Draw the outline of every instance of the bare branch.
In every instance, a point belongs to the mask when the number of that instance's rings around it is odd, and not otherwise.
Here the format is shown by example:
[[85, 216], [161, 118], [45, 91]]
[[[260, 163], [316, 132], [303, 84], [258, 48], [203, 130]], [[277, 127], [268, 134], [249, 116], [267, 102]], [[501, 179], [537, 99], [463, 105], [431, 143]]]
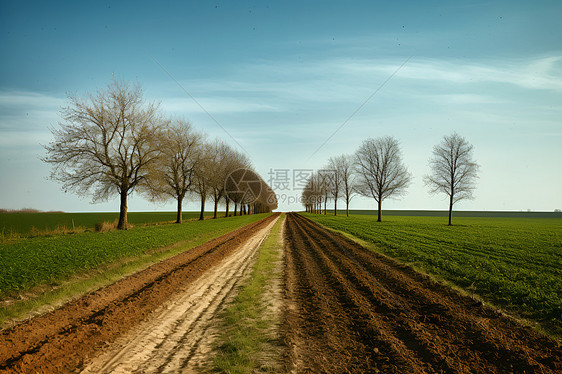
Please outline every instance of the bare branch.
[[429, 162], [432, 172], [430, 175], [425, 176], [424, 181], [429, 188], [431, 193], [445, 193], [449, 198], [449, 225], [452, 225], [452, 213], [453, 205], [460, 200], [473, 198], [472, 192], [475, 190], [475, 181], [478, 177], [479, 165], [472, 160], [472, 155], [473, 147], [467, 140], [454, 132], [452, 135], [444, 137], [440, 144], [434, 146], [433, 155]]
[[70, 96], [68, 105], [62, 108], [60, 114], [62, 120], [58, 129], [51, 129], [55, 140], [44, 147], [47, 154], [42, 160], [53, 165], [51, 178], [62, 182], [64, 190], [70, 190], [80, 195], [91, 195], [94, 202], [106, 200], [116, 193], [121, 194], [121, 211], [119, 228], [126, 228], [126, 198], [139, 185], [146, 181], [149, 167], [159, 159], [161, 153], [156, 140], [167, 124], [161, 116], [157, 105], [145, 103], [140, 85], [114, 80], [103, 90], [98, 90], [96, 94], [89, 94], [84, 97]]
[[386, 198], [390, 198], [398, 197], [405, 194], [411, 178], [410, 174], [402, 163], [400, 150], [398, 141], [391, 137], [383, 137], [385, 138], [370, 139], [365, 140], [357, 151], [355, 155], [357, 179], [357, 190], [362, 196], [371, 197], [378, 203], [378, 220], [382, 221], [382, 203]]

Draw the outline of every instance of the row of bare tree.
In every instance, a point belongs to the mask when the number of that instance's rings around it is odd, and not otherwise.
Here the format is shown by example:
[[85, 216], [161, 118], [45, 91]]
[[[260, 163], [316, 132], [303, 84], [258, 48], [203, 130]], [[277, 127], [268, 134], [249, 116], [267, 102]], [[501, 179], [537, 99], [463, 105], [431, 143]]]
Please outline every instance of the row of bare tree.
[[[328, 199], [334, 201], [334, 214], [337, 214], [337, 201], [342, 198], [346, 204], [346, 214], [349, 215], [349, 203], [356, 194], [375, 199], [378, 204], [378, 222], [382, 221], [382, 202], [389, 197], [395, 198], [404, 195], [411, 180], [411, 175], [403, 164], [399, 143], [395, 138], [388, 137], [374, 139], [370, 138], [365, 140], [353, 155], [344, 155], [330, 158], [327, 166], [310, 177], [302, 195], [303, 204], [308, 212], [319, 213], [323, 210], [326, 215]], [[445, 193], [449, 199], [449, 225], [451, 225], [453, 205], [463, 199], [472, 198], [479, 165], [473, 161], [472, 145], [464, 138], [455, 133], [444, 137], [440, 143], [434, 147], [429, 163], [432, 173], [424, 177], [424, 181], [432, 193]]]
[[127, 199], [133, 192], [138, 191], [153, 200], [175, 199], [177, 203], [177, 222], [182, 223], [182, 203], [187, 196], [196, 197], [201, 202], [200, 219], [204, 217], [205, 203], [210, 200], [214, 205], [214, 218], [216, 218], [219, 204], [224, 203], [228, 217], [231, 202], [234, 204], [233, 215], [272, 211], [277, 207], [275, 195], [259, 175], [252, 171], [251, 163], [247, 156], [222, 141], [208, 141], [204, 135], [196, 130], [185, 120], [167, 118], [155, 103], [145, 101], [139, 84], [113, 80], [106, 88], [84, 97], [69, 96], [69, 104], [61, 109], [61, 121], [58, 129], [51, 129], [55, 139], [45, 147], [47, 154], [42, 160], [52, 165], [51, 178], [63, 183], [63, 189], [83, 195], [92, 195], [94, 202], [105, 201], [118, 194], [120, 198], [119, 230], [127, 228]]

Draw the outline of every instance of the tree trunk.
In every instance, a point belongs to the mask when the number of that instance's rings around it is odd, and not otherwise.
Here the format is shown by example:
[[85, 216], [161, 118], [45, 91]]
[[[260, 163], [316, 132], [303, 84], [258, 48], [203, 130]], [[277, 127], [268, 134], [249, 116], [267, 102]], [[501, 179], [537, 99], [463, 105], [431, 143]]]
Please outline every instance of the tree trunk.
[[327, 213], [327, 199], [328, 198], [324, 199], [324, 215], [328, 214]]
[[234, 206], [234, 216], [238, 215], [237, 214], [237, 204], [235, 201]]
[[182, 222], [182, 203], [184, 196], [182, 195], [180, 195], [177, 200], [177, 212], [176, 223], [181, 224]]
[[337, 198], [335, 198], [334, 201], [334, 215], [337, 216]]
[[346, 199], [346, 215], [348, 218], [349, 214], [349, 200]]
[[216, 219], [217, 217], [218, 200], [219, 199], [215, 199], [214, 204], [214, 214], [213, 219]]
[[452, 217], [453, 201], [453, 197], [451, 194], [450, 198], [449, 207], [449, 213], [448, 226], [452, 226]]
[[204, 216], [205, 202], [206, 199], [203, 197], [201, 197], [201, 208], [199, 220], [204, 220]]
[[229, 215], [229, 201], [228, 197], [225, 197], [226, 201], [226, 210], [225, 217], [228, 217]]
[[378, 217], [377, 222], [382, 222], [382, 202], [379, 198], [378, 205]]
[[124, 230], [126, 230], [128, 225], [127, 216], [127, 191], [121, 191], [120, 194], [120, 212], [119, 219], [117, 227], [117, 229]]

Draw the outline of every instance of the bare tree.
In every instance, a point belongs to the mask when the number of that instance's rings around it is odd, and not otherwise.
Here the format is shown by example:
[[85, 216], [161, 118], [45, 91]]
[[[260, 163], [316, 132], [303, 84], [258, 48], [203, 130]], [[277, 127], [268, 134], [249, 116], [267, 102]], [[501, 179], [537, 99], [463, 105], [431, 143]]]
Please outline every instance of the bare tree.
[[351, 199], [355, 196], [356, 192], [355, 188], [354, 183], [355, 176], [353, 172], [354, 160], [352, 156], [348, 155], [342, 155], [330, 159], [330, 166], [336, 171], [340, 185], [339, 189], [340, 189], [344, 199], [346, 203], [346, 215], [349, 216], [349, 206]]
[[254, 203], [254, 214], [270, 212], [278, 208], [278, 203], [276, 195], [272, 188], [260, 177], [261, 185], [260, 193], [257, 200]]
[[193, 188], [195, 181], [195, 170], [202, 156], [202, 147], [204, 143], [204, 139], [203, 135], [195, 131], [189, 122], [180, 119], [173, 122], [166, 132], [163, 133], [160, 139], [160, 145], [162, 152], [161, 160], [157, 163], [153, 164], [147, 188], [153, 200], [165, 200], [171, 197], [177, 201], [177, 212], [176, 223], [182, 223], [182, 209], [183, 201], [187, 193]]
[[440, 144], [433, 147], [433, 157], [428, 161], [433, 172], [424, 178], [425, 184], [431, 188], [431, 193], [445, 193], [449, 198], [449, 217], [448, 226], [452, 225], [452, 213], [453, 205], [460, 200], [473, 198], [472, 193], [475, 188], [475, 180], [478, 176], [479, 165], [473, 161], [473, 146], [467, 140], [454, 132], [452, 135], [444, 137]]
[[331, 182], [333, 178], [333, 171], [328, 169], [322, 169], [317, 172], [318, 180], [318, 185], [319, 191], [321, 195], [321, 200], [324, 205], [324, 215], [328, 214], [327, 213], [327, 204], [328, 200], [332, 193], [332, 186]]
[[237, 206], [240, 205], [240, 215], [249, 214], [247, 205], [252, 204], [258, 200], [261, 194], [261, 190], [263, 186], [263, 180], [253, 169], [246, 167], [235, 170], [229, 174], [225, 182], [225, 188], [228, 198], [235, 203], [235, 208], [234, 215], [236, 215]]
[[205, 204], [209, 196], [211, 189], [212, 177], [214, 170], [213, 150], [211, 144], [205, 143], [201, 149], [201, 156], [194, 170], [194, 182], [192, 191], [197, 195], [200, 201], [200, 215], [199, 220], [204, 220]]
[[224, 198], [228, 205], [228, 199], [225, 193], [225, 181], [232, 168], [233, 160], [235, 156], [234, 150], [226, 143], [220, 141], [216, 141], [211, 144], [211, 167], [213, 170], [209, 178], [210, 184], [210, 192], [214, 205], [214, 213], [213, 218], [217, 219], [217, 214], [219, 202]]
[[385, 137], [374, 139], [370, 138], [364, 141], [355, 154], [358, 183], [357, 188], [358, 192], [364, 196], [374, 198], [378, 205], [378, 222], [382, 222], [382, 202], [389, 197], [397, 197], [404, 194], [410, 181], [410, 174], [402, 163], [400, 150], [398, 141], [391, 137]]
[[312, 177], [312, 185], [314, 200], [315, 209], [314, 209], [316, 214], [322, 214], [322, 205], [324, 194], [324, 190], [323, 177], [322, 179], [317, 171]]
[[158, 134], [168, 122], [161, 117], [157, 104], [144, 102], [143, 92], [139, 84], [132, 84], [114, 79], [104, 90], [100, 90], [95, 94], [88, 94], [85, 98], [69, 95], [69, 104], [61, 110], [62, 121], [59, 129], [51, 129], [55, 139], [45, 147], [47, 154], [42, 160], [54, 166], [50, 177], [63, 183], [63, 189], [73, 191], [81, 195], [91, 194], [94, 202], [105, 201], [118, 192], [120, 198], [120, 211], [118, 229], [127, 229], [127, 198], [140, 185], [146, 182], [150, 166], [160, 158], [161, 151], [157, 143]]
[[334, 215], [337, 215], [337, 202], [340, 196], [341, 188], [341, 176], [338, 172], [336, 163], [337, 159], [333, 157], [329, 159], [327, 167], [324, 171], [326, 175], [327, 193], [328, 191], [330, 197], [334, 200]]
[[305, 186], [303, 189], [301, 197], [301, 201], [302, 203], [305, 207], [306, 212], [313, 213], [314, 213], [315, 205], [315, 197], [313, 187], [313, 180], [312, 176], [310, 177], [309, 177]]
[[229, 191], [228, 192], [225, 197], [227, 203], [226, 214], [228, 216], [229, 203], [231, 200], [234, 204], [234, 216], [236, 216], [238, 207], [240, 204], [240, 214], [242, 214], [242, 204], [244, 204], [244, 199], [246, 192], [240, 189], [240, 188], [248, 186], [244, 183], [239, 185], [240, 181], [246, 174], [245, 170], [247, 169], [251, 170], [252, 168], [250, 161], [246, 155], [233, 149], [232, 152], [228, 159], [226, 166], [226, 178], [224, 182], [225, 189]]

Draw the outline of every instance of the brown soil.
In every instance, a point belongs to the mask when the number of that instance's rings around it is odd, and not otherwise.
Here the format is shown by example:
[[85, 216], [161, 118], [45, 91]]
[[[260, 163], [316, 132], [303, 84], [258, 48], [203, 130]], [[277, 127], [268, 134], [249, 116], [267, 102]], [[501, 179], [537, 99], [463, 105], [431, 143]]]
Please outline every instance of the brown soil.
[[149, 316], [179, 290], [194, 282], [237, 250], [245, 242], [276, 219], [278, 215], [273, 215], [229, 233], [153, 266], [65, 305], [56, 310], [0, 332], [0, 372], [33, 373], [59, 373], [79, 371], [89, 359]]
[[205, 275], [179, 288], [176, 293], [153, 312], [149, 318], [116, 340], [111, 346], [90, 362], [82, 372], [83, 374], [104, 373], [193, 373], [201, 371], [207, 360], [217, 333], [214, 322], [223, 305], [235, 295], [239, 284], [248, 272], [261, 242], [265, 239], [275, 222], [273, 221], [245, 242], [233, 253], [215, 266], [206, 271]]
[[486, 306], [385, 257], [369, 251], [348, 239], [327, 231], [311, 221], [296, 214], [289, 214], [286, 221], [286, 279], [287, 297], [285, 341], [289, 348], [286, 360], [286, 372], [359, 373], [551, 373], [562, 373], [562, 349], [559, 343], [544, 336], [493, 309]]

